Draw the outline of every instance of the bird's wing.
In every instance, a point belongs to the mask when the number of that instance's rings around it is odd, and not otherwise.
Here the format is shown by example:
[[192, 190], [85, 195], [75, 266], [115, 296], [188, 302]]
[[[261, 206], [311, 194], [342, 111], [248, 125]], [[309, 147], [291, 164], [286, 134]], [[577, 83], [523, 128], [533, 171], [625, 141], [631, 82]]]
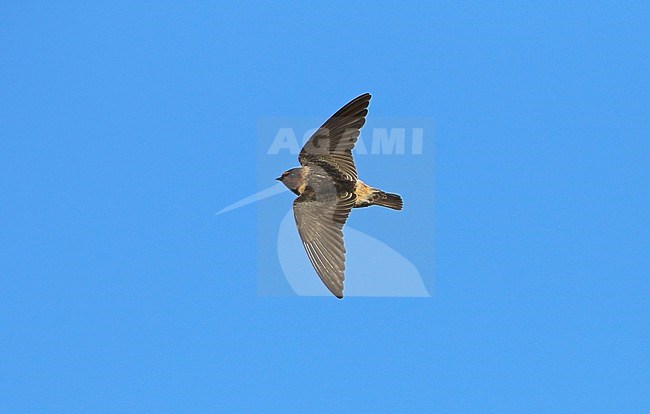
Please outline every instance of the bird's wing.
[[333, 196], [310, 194], [303, 194], [294, 200], [293, 207], [295, 220], [303, 245], [314, 268], [326, 287], [338, 298], [343, 298], [343, 293], [345, 250], [342, 229], [353, 206], [356, 196], [352, 193], [347, 193]]
[[371, 95], [367, 93], [356, 98], [347, 104], [326, 121], [310, 138], [303, 147], [299, 155], [300, 165], [307, 165], [316, 161], [325, 161], [337, 167], [340, 172], [350, 181], [356, 181], [357, 173], [351, 151], [355, 144], [365, 121]]

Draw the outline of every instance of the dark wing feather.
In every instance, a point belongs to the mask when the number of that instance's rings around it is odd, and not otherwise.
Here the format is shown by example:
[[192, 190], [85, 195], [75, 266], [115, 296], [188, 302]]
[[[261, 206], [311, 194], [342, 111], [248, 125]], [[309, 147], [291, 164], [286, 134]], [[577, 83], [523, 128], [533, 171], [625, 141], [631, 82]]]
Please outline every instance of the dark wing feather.
[[368, 112], [368, 108], [371, 95], [367, 93], [354, 99], [338, 111], [319, 128], [306, 143], [299, 154], [299, 162], [304, 166], [313, 163], [325, 162], [335, 166], [349, 181], [356, 181], [357, 173], [351, 151], [355, 144], [360, 133], [360, 130], [365, 123], [365, 117]]
[[329, 290], [338, 298], [343, 298], [343, 288], [345, 264], [345, 250], [342, 229], [353, 206], [355, 198], [354, 193], [348, 193], [332, 197], [327, 195], [303, 194], [294, 201], [293, 207], [296, 224], [304, 247], [311, 262], [318, 275]]

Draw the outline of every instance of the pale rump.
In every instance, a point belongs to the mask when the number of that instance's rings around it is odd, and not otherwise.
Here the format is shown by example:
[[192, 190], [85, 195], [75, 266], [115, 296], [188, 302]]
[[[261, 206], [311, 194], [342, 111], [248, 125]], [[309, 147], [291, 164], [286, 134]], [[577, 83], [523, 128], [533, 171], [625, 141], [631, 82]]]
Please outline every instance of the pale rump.
[[370, 187], [360, 180], [356, 181], [354, 192], [357, 197], [355, 201], [355, 205], [367, 203], [371, 201], [370, 197], [376, 189]]

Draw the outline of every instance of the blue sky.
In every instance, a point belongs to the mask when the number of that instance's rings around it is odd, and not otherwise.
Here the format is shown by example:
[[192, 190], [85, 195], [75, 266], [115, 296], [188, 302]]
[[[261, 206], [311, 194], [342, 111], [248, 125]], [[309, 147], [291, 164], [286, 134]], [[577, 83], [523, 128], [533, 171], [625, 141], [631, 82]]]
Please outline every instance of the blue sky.
[[[649, 411], [650, 280], [649, 65], [650, 11], [646, 2], [575, 2], [544, 4], [447, 2], [425, 7], [358, 2], [225, 5], [207, 2], [149, 4], [4, 2], [0, 19], [1, 78], [0, 111], [0, 217], [0, 412], [31, 412], [645, 412]], [[379, 186], [406, 194], [413, 209], [430, 208], [430, 214], [398, 216], [377, 208], [356, 213], [356, 229], [368, 230], [400, 251], [422, 258], [407, 231], [421, 220], [436, 220], [425, 278], [432, 286], [433, 298], [355, 298], [259, 296], [256, 259], [259, 232], [254, 205], [215, 217], [217, 210], [260, 189], [256, 172], [258, 149], [257, 120], [264, 117], [325, 117], [363, 91], [373, 93], [370, 117], [428, 117], [435, 121], [434, 173], [429, 177], [387, 173], [378, 160], [364, 159], [363, 170]], [[436, 195], [414, 196], [421, 181], [434, 184]], [[400, 235], [386, 237], [399, 222]]]

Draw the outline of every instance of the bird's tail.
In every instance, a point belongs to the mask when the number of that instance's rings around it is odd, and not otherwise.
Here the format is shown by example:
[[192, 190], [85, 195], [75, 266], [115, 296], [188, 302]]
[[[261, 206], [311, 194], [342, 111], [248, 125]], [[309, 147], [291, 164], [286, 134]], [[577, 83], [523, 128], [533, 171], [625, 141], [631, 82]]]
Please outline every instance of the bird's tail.
[[374, 204], [396, 210], [401, 210], [403, 206], [403, 202], [401, 197], [397, 194], [389, 193], [384, 192], [380, 190], [376, 190], [373, 194], [373, 200], [372, 204]]

